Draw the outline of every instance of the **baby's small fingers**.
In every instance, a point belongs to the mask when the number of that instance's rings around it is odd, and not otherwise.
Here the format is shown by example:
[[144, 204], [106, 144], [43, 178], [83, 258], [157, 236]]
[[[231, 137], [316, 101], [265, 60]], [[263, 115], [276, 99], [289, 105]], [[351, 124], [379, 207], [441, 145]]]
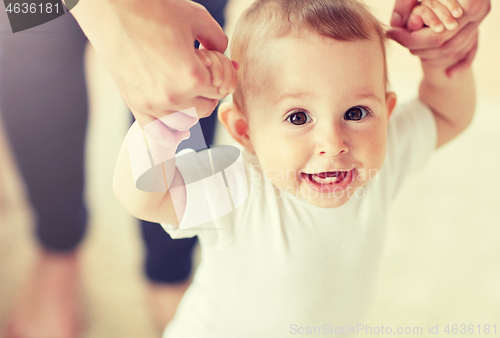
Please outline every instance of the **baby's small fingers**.
[[236, 72], [232, 63], [231, 60], [224, 55], [220, 55], [224, 70], [224, 82], [219, 91], [220, 93], [224, 95], [228, 95], [233, 89], [233, 84], [232, 86], [234, 72]]
[[208, 52], [209, 53], [206, 49], [202, 49], [200, 45], [200, 49], [198, 49], [197, 48], [196, 53], [202, 62], [207, 68], [210, 66], [211, 66], [212, 62], [208, 56]]
[[230, 92], [232, 94], [233, 94], [237, 86], [238, 82], [238, 73], [239, 65], [235, 60], [231, 61], [231, 62], [234, 68], [234, 70], [232, 73], [232, 88]]
[[210, 59], [212, 64], [208, 67], [210, 71], [212, 79], [212, 85], [216, 87], [220, 87], [222, 85], [224, 76], [223, 73], [223, 67], [221, 62], [219, 58], [216, 54], [216, 52], [210, 52], [207, 54]]
[[424, 5], [430, 8], [437, 17], [439, 21], [443, 24], [445, 28], [449, 30], [453, 30], [458, 27], [458, 23], [454, 17], [449, 9], [438, 0], [430, 0], [424, 2]]
[[421, 17], [425, 25], [430, 27], [434, 32], [439, 33], [443, 31], [444, 31], [444, 26], [441, 22], [437, 16], [430, 7], [424, 5], [420, 5], [420, 6], [415, 7], [412, 13], [412, 15], [416, 15]]
[[440, 0], [441, 4], [442, 4], [447, 7], [448, 10], [450, 11], [454, 18], [458, 19], [459, 18], [463, 15], [463, 10], [458, 0]]

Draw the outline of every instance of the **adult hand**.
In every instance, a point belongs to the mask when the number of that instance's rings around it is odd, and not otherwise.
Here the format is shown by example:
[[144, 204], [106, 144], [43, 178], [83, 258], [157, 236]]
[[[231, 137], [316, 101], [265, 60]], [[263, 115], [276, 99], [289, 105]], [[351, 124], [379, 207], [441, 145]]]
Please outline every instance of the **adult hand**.
[[[391, 22], [392, 28], [387, 33], [388, 37], [396, 41], [409, 49], [411, 53], [420, 57], [423, 62], [427, 62], [433, 66], [447, 66], [447, 75], [451, 77], [470, 66], [475, 56], [477, 50], [478, 34], [478, 26], [490, 11], [491, 5], [490, 0], [458, 0], [464, 13], [458, 20], [458, 27], [453, 30], [446, 30], [440, 33], [436, 33], [427, 27], [416, 31], [410, 32], [406, 29], [406, 23], [411, 12], [418, 0], [396, 0], [393, 16]], [[450, 60], [454, 60], [450, 66]]]
[[97, 52], [104, 60], [124, 100], [138, 121], [143, 126], [166, 115], [192, 107], [196, 108], [199, 117], [207, 117], [227, 93], [221, 93], [218, 88], [212, 85], [210, 73], [194, 46], [196, 38], [207, 49], [223, 53], [227, 46], [227, 37], [221, 28], [202, 5], [186, 0], [120, 0], [81, 0], [71, 12], [77, 20]]

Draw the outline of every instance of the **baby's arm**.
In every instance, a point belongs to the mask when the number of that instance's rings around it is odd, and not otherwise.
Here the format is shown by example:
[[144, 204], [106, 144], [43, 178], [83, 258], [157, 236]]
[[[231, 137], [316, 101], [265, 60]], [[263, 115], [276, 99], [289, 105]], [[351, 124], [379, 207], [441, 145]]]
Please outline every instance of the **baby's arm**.
[[[129, 154], [129, 138], [136, 132], [141, 130], [140, 126], [136, 121], [129, 130], [123, 142], [118, 156], [113, 179], [113, 188], [115, 196], [126, 211], [137, 218], [153, 222], [163, 222], [178, 225], [180, 220], [177, 219], [171, 196], [170, 191], [162, 192], [146, 192], [138, 189], [132, 173], [132, 168]], [[182, 179], [175, 167], [168, 170], [173, 170], [174, 175], [174, 180]], [[171, 152], [170, 157], [174, 157], [178, 143]]]
[[[126, 211], [138, 218], [154, 222], [163, 222], [175, 225], [179, 224], [182, 217], [185, 205], [185, 191], [182, 178], [179, 172], [175, 167], [175, 151], [182, 140], [189, 137], [189, 128], [198, 122], [198, 118], [185, 112], [178, 112], [146, 125], [142, 131], [137, 121], [130, 128], [122, 144], [118, 157], [114, 175], [113, 186], [115, 195]], [[148, 140], [147, 144], [154, 162], [162, 167], [163, 178], [160, 183], [166, 192], [145, 192], [137, 188], [132, 168], [138, 163], [131, 164], [129, 142], [135, 133], [135, 137], [142, 135]], [[210, 71], [213, 85], [218, 88], [222, 98], [234, 91], [237, 81], [237, 64], [233, 63], [226, 57], [218, 52], [203, 50], [198, 51], [200, 57]], [[170, 186], [180, 187], [182, 189], [176, 189], [176, 206], [179, 213], [177, 216], [173, 204], [172, 196], [167, 182], [171, 182]], [[184, 202], [179, 209], [179, 200]], [[143, 139], [139, 137], [140, 143]], [[146, 165], [150, 165], [149, 161]]]
[[[474, 58], [477, 47], [477, 27], [470, 26], [460, 31], [448, 44], [437, 49], [416, 51], [411, 51], [420, 57], [424, 73], [424, 77], [420, 85], [419, 95], [421, 100], [429, 106], [434, 114], [437, 125], [438, 132], [437, 149], [457, 136], [471, 123], [475, 108], [475, 86], [471, 66], [450, 78], [445, 71], [452, 66], [462, 62], [466, 63]], [[426, 13], [424, 21], [432, 19], [449, 20], [447, 23], [443, 22], [445, 27], [450, 27], [451, 20], [456, 9], [452, 4], [459, 5], [456, 0], [443, 0], [447, 5], [436, 6], [437, 1], [423, 1], [420, 6], [415, 7], [414, 12], [418, 14]], [[467, 44], [470, 48], [464, 49], [471, 51], [465, 56], [450, 48], [453, 44], [460, 45]], [[431, 24], [436, 26], [435, 21]], [[451, 28], [455, 27], [452, 23]], [[444, 13], [445, 9], [448, 13]]]

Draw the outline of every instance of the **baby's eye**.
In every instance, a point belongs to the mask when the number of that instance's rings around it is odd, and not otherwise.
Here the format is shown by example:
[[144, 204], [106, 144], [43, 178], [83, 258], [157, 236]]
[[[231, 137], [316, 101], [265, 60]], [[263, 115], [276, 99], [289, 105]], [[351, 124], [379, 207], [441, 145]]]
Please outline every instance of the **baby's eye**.
[[311, 117], [306, 112], [302, 111], [297, 111], [292, 113], [286, 118], [288, 119], [286, 120], [295, 125], [303, 125], [303, 124], [311, 122]]
[[358, 107], [353, 107], [351, 108], [345, 113], [344, 118], [345, 120], [358, 121], [366, 117], [369, 113], [367, 109], [363, 107], [357, 106]]

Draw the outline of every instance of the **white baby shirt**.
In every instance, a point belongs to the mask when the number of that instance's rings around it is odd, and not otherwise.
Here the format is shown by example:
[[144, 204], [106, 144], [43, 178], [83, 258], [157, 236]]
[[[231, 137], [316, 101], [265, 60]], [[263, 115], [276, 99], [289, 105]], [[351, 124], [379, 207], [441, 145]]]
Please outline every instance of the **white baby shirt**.
[[[193, 338], [294, 337], [308, 328], [324, 335], [333, 334], [336, 327], [343, 327], [360, 323], [373, 294], [377, 268], [382, 253], [387, 213], [391, 202], [407, 176], [422, 166], [430, 156], [437, 143], [437, 128], [431, 111], [416, 99], [398, 107], [389, 121], [386, 159], [379, 173], [365, 186], [364, 195], [353, 196], [343, 207], [327, 209], [316, 207], [276, 188], [264, 176], [255, 156], [243, 150], [243, 159], [247, 175], [249, 198], [234, 211], [214, 221], [185, 230], [175, 229], [169, 224], [161, 224], [173, 238], [198, 236], [202, 247], [202, 258], [192, 284], [181, 301], [175, 317], [165, 330], [163, 338]], [[191, 187], [186, 185], [187, 200], [185, 213], [197, 212], [195, 200], [190, 197]]]

